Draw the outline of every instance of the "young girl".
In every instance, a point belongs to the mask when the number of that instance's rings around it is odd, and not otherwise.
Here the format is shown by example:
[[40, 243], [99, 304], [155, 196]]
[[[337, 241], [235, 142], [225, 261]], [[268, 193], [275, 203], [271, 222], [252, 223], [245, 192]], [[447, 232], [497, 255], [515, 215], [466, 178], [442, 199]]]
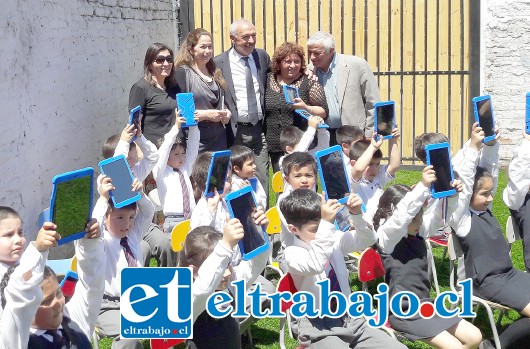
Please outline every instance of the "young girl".
[[[241, 348], [241, 341], [238, 322], [235, 318], [228, 316], [218, 319], [212, 318], [205, 310], [208, 297], [216, 290], [227, 290], [234, 295], [230, 281], [245, 279], [247, 288], [251, 286], [265, 266], [270, 253], [270, 249], [249, 261], [243, 261], [233, 268], [230, 263], [236, 245], [244, 236], [243, 225], [236, 219], [231, 219], [225, 225], [224, 234], [220, 233], [210, 226], [201, 226], [192, 230], [186, 238], [179, 265], [183, 267], [192, 266], [194, 278], [193, 289], [194, 338], [188, 341], [188, 348], [204, 349], [215, 348], [237, 349]], [[255, 222], [260, 225], [268, 223], [263, 210], [258, 210], [254, 215]]]
[[55, 275], [45, 264], [49, 248], [56, 245], [56, 241], [61, 238], [55, 230], [56, 226], [50, 222], [44, 223], [35, 242], [31, 242], [22, 257], [19, 265], [15, 268], [11, 268], [5, 273], [1, 283], [2, 295], [2, 325], [4, 330], [1, 336], [2, 348], [91, 348], [89, 337], [93, 329], [103, 291], [103, 278], [99, 272], [106, 262], [100, 257], [103, 252], [103, 245], [99, 238], [99, 224], [94, 219], [87, 223], [87, 233], [85, 238], [75, 242], [78, 262], [78, 273], [80, 278], [74, 295], [66, 307], [66, 313], [62, 314], [65, 302]]
[[[432, 165], [424, 168], [421, 182], [416, 185], [413, 190], [403, 185], [393, 185], [384, 192], [379, 201], [379, 207], [374, 216], [373, 220], [386, 273], [386, 281], [388, 282], [391, 296], [400, 291], [406, 290], [414, 293], [422, 300], [430, 300], [430, 284], [428, 274], [427, 250], [424, 239], [419, 233], [422, 222], [423, 209], [424, 203], [430, 196], [430, 186], [436, 179]], [[480, 330], [473, 325], [458, 317], [448, 318], [442, 318], [436, 315], [430, 319], [424, 319], [417, 315], [411, 318], [403, 319], [390, 314], [389, 320], [393, 328], [403, 333], [406, 338], [412, 341], [420, 340], [437, 348], [478, 348], [482, 338]], [[456, 180], [454, 186], [460, 186]]]
[[[481, 128], [475, 125], [472, 133], [471, 148], [475, 152], [474, 161], [467, 161], [461, 166], [459, 175], [464, 185], [464, 191], [459, 194], [458, 208], [451, 217], [449, 222], [456, 234], [464, 252], [466, 276], [473, 279], [473, 293], [483, 298], [515, 309], [525, 316], [530, 318], [530, 293], [521, 291], [530, 289], [530, 275], [514, 268], [511, 259], [509, 246], [506, 241], [499, 223], [491, 212], [491, 205], [497, 186], [499, 165], [498, 160], [499, 143], [495, 140], [482, 145], [484, 134]], [[477, 159], [481, 165], [477, 168]]]

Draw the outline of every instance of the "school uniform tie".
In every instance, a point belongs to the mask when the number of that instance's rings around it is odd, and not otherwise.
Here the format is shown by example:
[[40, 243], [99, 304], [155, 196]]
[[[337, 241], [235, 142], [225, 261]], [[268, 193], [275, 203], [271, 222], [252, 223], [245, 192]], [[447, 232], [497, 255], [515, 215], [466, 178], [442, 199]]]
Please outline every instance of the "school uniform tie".
[[[328, 273], [328, 278], [330, 282], [330, 293], [334, 291], [341, 292], [341, 290], [339, 282], [337, 276], [333, 267], [331, 263], [329, 264], [330, 268], [330, 269]], [[335, 298], [332, 298], [330, 305], [330, 310], [335, 313], [337, 306], [337, 302]]]
[[252, 125], [256, 125], [259, 120], [257, 104], [256, 93], [254, 88], [254, 84], [250, 66], [249, 61], [249, 57], [241, 57], [245, 62], [245, 74], [247, 95], [248, 109], [248, 113], [249, 121]]
[[44, 333], [52, 337], [53, 339], [52, 343], [53, 343], [52, 347], [55, 348], [62, 348], [66, 343], [64, 337], [59, 329], [55, 330], [48, 330]]
[[188, 187], [185, 181], [185, 179], [183, 173], [178, 169], [174, 169], [174, 171], [178, 173], [182, 189], [183, 205], [183, 214], [185, 219], [189, 219], [191, 217], [190, 198]]
[[128, 243], [128, 239], [127, 237], [123, 237], [120, 241], [120, 245], [124, 248], [124, 253], [129, 267], [136, 267], [137, 265], [136, 260]]

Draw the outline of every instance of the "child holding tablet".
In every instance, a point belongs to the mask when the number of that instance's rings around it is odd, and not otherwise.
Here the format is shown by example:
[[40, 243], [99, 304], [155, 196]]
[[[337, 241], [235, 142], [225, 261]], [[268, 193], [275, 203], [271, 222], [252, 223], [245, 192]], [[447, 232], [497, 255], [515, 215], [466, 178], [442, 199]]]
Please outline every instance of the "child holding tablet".
[[[184, 245], [183, 252], [180, 257], [180, 267], [192, 267], [194, 280], [192, 289], [194, 322], [193, 327], [194, 338], [188, 341], [188, 347], [199, 349], [219, 348], [234, 349], [242, 348], [238, 322], [235, 318], [228, 316], [218, 319], [213, 319], [206, 311], [206, 302], [209, 296], [216, 290], [231, 290], [232, 294], [235, 294], [230, 281], [245, 279], [247, 289], [251, 286], [265, 267], [270, 251], [263, 253], [248, 261], [242, 261], [237, 265], [230, 264], [233, 258], [234, 250], [245, 233], [242, 225], [238, 219], [230, 219], [225, 226], [223, 234], [208, 226], [202, 226], [194, 229], [187, 235]], [[254, 214], [255, 224], [264, 225], [268, 223], [262, 208]]]
[[109, 193], [113, 188], [111, 178], [101, 175], [98, 179], [98, 190], [100, 196], [94, 208], [93, 216], [103, 223], [102, 228], [102, 235], [104, 240], [106, 265], [104, 273], [105, 277], [105, 288], [97, 325], [99, 331], [103, 334], [109, 336], [118, 336], [113, 340], [112, 348], [142, 348], [140, 341], [135, 339], [120, 339], [119, 335], [120, 331], [120, 316], [121, 272], [124, 267], [142, 267], [143, 263], [140, 245], [143, 236], [151, 223], [155, 208], [151, 201], [144, 195], [142, 183], [136, 178], [133, 183], [133, 190], [141, 193], [141, 199], [131, 204], [121, 208], [115, 208], [109, 197]]
[[398, 127], [392, 130], [392, 137], [388, 141], [389, 161], [388, 165], [380, 166], [382, 155], [380, 148], [384, 140], [380, 135], [374, 134], [371, 140], [360, 140], [354, 143], [350, 149], [350, 158], [352, 166], [350, 183], [351, 185], [351, 191], [359, 194], [366, 206], [366, 216], [371, 219], [377, 209], [379, 198], [383, 194], [383, 189], [387, 183], [394, 179], [395, 174], [399, 168], [401, 161], [401, 155], [397, 141], [400, 135]]
[[251, 185], [250, 180], [254, 181], [255, 185], [253, 189], [258, 206], [265, 208], [267, 207], [267, 195], [262, 185], [256, 177], [256, 165], [254, 159], [254, 152], [249, 148], [242, 145], [235, 145], [230, 148], [231, 153], [230, 160], [232, 168], [232, 191], [238, 190], [246, 186]]
[[183, 117], [177, 117], [174, 125], [164, 137], [158, 151], [158, 161], [153, 169], [153, 175], [157, 185], [160, 199], [165, 217], [164, 222], [164, 232], [170, 235], [174, 226], [179, 222], [191, 218], [191, 213], [195, 207], [195, 202], [193, 194], [193, 189], [189, 177], [194, 163], [198, 155], [200, 134], [197, 126], [193, 126], [189, 127], [188, 142], [184, 139], [177, 137], [182, 126], [187, 120]]
[[[430, 198], [430, 186], [437, 179], [432, 166], [424, 167], [421, 182], [416, 185], [413, 190], [404, 185], [394, 185], [387, 188], [380, 198], [378, 208], [373, 218], [374, 227], [377, 231], [378, 242], [386, 273], [386, 281], [389, 285], [389, 291], [390, 297], [400, 291], [409, 291], [415, 293], [422, 301], [430, 300], [430, 283], [427, 269], [427, 248], [424, 240], [419, 233], [422, 222], [424, 202]], [[477, 348], [482, 339], [480, 330], [470, 323], [456, 316], [452, 318], [443, 318], [436, 315], [429, 319], [423, 319], [418, 315], [414, 317], [405, 319], [390, 314], [389, 319], [393, 329], [400, 331], [410, 341], [420, 340], [437, 348]], [[463, 186], [456, 180], [452, 185], [461, 191]]]
[[[375, 243], [375, 234], [361, 215], [361, 199], [352, 193], [345, 204], [352, 216], [356, 229], [348, 232], [337, 232], [334, 224], [335, 216], [341, 205], [335, 200], [325, 201], [324, 197], [309, 189], [296, 189], [279, 204], [293, 238], [292, 242], [285, 247], [284, 254], [287, 270], [291, 275], [298, 291], [311, 292], [315, 300], [315, 309], [322, 309], [318, 282], [326, 279], [330, 279], [330, 291], [342, 292], [347, 299], [350, 295], [349, 274], [344, 261], [344, 256], [353, 250], [361, 250]], [[406, 348], [404, 345], [379, 331], [368, 326], [363, 318], [351, 319], [347, 317], [334, 318], [323, 317], [321, 318], [302, 318], [298, 320], [298, 340], [303, 347], [318, 348], [352, 348], [357, 345], [368, 348]], [[334, 305], [332, 301], [329, 308], [333, 311]]]

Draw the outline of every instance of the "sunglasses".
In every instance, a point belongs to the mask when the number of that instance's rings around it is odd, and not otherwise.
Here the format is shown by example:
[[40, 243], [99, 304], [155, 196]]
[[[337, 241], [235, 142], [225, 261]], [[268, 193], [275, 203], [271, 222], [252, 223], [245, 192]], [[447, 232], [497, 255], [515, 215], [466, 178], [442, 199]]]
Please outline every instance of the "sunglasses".
[[170, 64], [174, 63], [173, 62], [173, 58], [170, 54], [169, 56], [157, 56], [155, 60], [156, 63], [159, 64], [163, 64], [165, 60], [166, 61]]

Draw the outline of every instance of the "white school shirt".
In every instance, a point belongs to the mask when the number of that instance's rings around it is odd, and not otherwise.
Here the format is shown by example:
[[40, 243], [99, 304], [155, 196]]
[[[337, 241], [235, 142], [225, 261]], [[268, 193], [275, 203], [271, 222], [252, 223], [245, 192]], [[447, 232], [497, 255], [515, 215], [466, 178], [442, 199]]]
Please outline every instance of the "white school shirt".
[[375, 234], [361, 215], [352, 215], [352, 220], [357, 229], [346, 232], [337, 231], [334, 224], [321, 220], [314, 240], [309, 244], [295, 237], [293, 244], [286, 247], [284, 251], [285, 262], [292, 277], [298, 291], [310, 292], [314, 295], [316, 309], [320, 308], [321, 304], [317, 282], [327, 279], [327, 269], [330, 262], [334, 269], [342, 292], [347, 298], [350, 294], [349, 275], [343, 256], [353, 251], [362, 250], [376, 242]]
[[365, 217], [371, 221], [378, 207], [379, 200], [384, 191], [384, 186], [395, 178], [388, 173], [388, 165], [381, 166], [379, 172], [372, 182], [362, 177], [358, 182], [352, 178], [351, 185], [351, 191], [360, 196], [366, 207]]
[[[105, 271], [105, 294], [112, 297], [120, 297], [121, 289], [121, 272], [123, 268], [128, 267], [128, 263], [125, 256], [124, 249], [120, 244], [121, 239], [113, 236], [102, 223], [102, 235], [104, 240], [106, 264]], [[138, 211], [134, 221], [134, 225], [127, 235], [129, 245], [136, 260], [138, 268], [143, 266], [142, 253], [140, 244], [151, 223], [155, 209], [153, 203], [142, 193], [141, 199], [137, 201]], [[95, 206], [93, 215], [99, 222], [103, 222], [108, 207], [108, 203], [105, 199], [99, 198]]]
[[[263, 187], [260, 182], [257, 178], [253, 178], [256, 180], [256, 190], [254, 194], [256, 201], [257, 206], [261, 206], [265, 211], [267, 207], [267, 196]], [[251, 184], [248, 181], [243, 179], [234, 173], [232, 174], [231, 191], [236, 191]]]
[[[245, 68], [245, 62], [242, 55], [239, 54], [236, 50], [232, 48], [229, 53], [229, 60], [236, 100], [236, 105], [238, 112], [238, 118], [235, 122], [250, 122], [248, 115], [248, 106], [246, 82]], [[260, 93], [257, 68], [252, 54], [249, 54], [248, 60], [252, 76], [254, 88], [256, 95], [256, 100], [258, 103], [258, 115], [259, 121], [263, 119], [262, 110], [260, 106]]]
[[396, 246], [402, 238], [407, 236], [409, 225], [423, 206], [425, 201], [430, 197], [430, 188], [425, 186], [420, 182], [415, 186], [413, 190], [407, 193], [396, 206], [391, 216], [386, 220], [381, 222], [376, 234], [378, 239], [378, 243], [384, 253], [391, 254]]
[[[152, 170], [157, 162], [158, 158], [157, 149], [155, 145], [144, 137], [142, 133], [142, 136], [136, 138], [135, 142], [140, 148], [143, 154], [143, 158], [136, 163], [132, 169], [133, 174], [139, 181], [143, 182]], [[115, 156], [122, 154], [127, 158], [129, 150], [130, 145], [127, 141], [120, 140], [117, 145], [115, 150], [114, 155]]]
[[[158, 151], [158, 160], [156, 164], [153, 168], [153, 175], [156, 182], [163, 211], [165, 216], [183, 214], [183, 196], [179, 173], [167, 164], [172, 145], [174, 144], [179, 130], [177, 126], [174, 126], [165, 134], [163, 143]], [[192, 184], [189, 178], [194, 163], [198, 155], [200, 134], [198, 127], [190, 127], [189, 130], [188, 140], [184, 163], [179, 169], [184, 177], [185, 182], [188, 189], [190, 208], [191, 213], [195, 206], [195, 201]]]
[[[455, 198], [449, 198], [448, 203], [449, 213], [450, 217], [448, 221], [450, 226], [456, 233], [459, 237], [465, 237], [470, 232], [472, 219], [471, 212], [478, 214], [482, 213], [470, 209], [470, 203], [473, 192], [473, 187], [477, 164], [485, 169], [493, 175], [493, 185], [492, 196], [494, 196], [497, 188], [499, 167], [499, 155], [498, 157], [499, 142], [492, 146], [483, 146], [481, 152], [471, 148], [467, 148], [469, 155], [473, 154], [476, 156], [466, 156], [462, 158], [462, 162], [459, 166], [459, 178], [462, 182], [463, 186], [463, 191]], [[491, 203], [489, 208], [491, 211]]]
[[523, 205], [524, 200], [530, 189], [530, 141], [524, 139], [520, 147], [516, 148], [514, 151], [514, 156], [509, 166], [509, 182], [503, 192], [503, 200], [510, 209], [517, 210]]
[[[198, 269], [197, 276], [194, 280], [192, 288], [193, 302], [193, 323], [197, 318], [206, 308], [206, 303], [208, 298], [216, 289], [223, 278], [225, 270], [229, 267], [229, 263], [234, 257], [234, 251], [225, 246], [220, 240], [212, 252]], [[238, 265], [233, 267], [233, 271], [231, 281], [245, 280], [247, 289], [251, 286], [264, 269], [271, 252], [271, 246], [269, 245], [269, 249], [248, 261], [242, 261]], [[233, 287], [229, 284], [229, 290], [234, 291]], [[232, 296], [236, 293], [232, 291]]]

